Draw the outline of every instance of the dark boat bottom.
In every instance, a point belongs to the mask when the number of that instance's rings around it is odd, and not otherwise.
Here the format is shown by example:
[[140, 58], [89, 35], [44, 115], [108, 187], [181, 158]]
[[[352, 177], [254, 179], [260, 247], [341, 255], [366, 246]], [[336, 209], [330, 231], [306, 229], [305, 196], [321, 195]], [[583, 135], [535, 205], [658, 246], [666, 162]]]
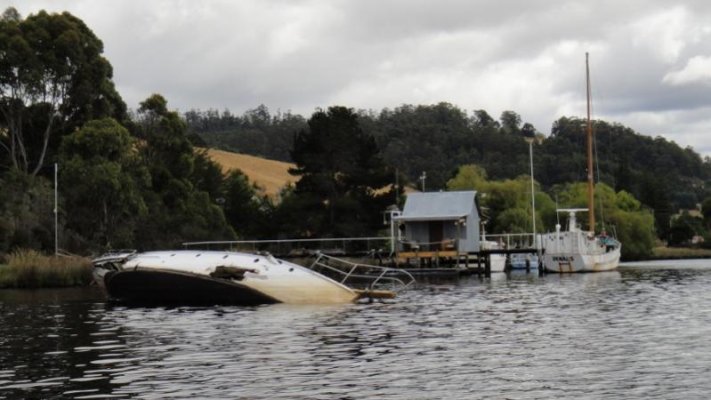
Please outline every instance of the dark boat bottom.
[[111, 271], [105, 274], [104, 280], [110, 301], [130, 305], [249, 305], [270, 304], [280, 302], [273, 298], [237, 282], [221, 279], [214, 279], [191, 273], [144, 270], [137, 269], [124, 271]]

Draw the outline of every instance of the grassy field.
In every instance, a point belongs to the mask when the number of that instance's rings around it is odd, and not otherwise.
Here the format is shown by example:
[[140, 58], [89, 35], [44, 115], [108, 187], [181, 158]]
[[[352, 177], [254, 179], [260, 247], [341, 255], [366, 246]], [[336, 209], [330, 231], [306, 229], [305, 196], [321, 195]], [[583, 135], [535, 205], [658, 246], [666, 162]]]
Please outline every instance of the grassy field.
[[[224, 172], [235, 169], [239, 169], [249, 178], [250, 182], [256, 183], [266, 194], [272, 197], [276, 196], [283, 187], [290, 183], [292, 184], [296, 182], [297, 178], [287, 173], [289, 168], [295, 167], [295, 164], [261, 158], [249, 155], [236, 153], [214, 149], [206, 149], [209, 157], [221, 166]], [[404, 189], [406, 193], [418, 192], [415, 188], [407, 186]], [[384, 192], [390, 190], [390, 186], [388, 186], [376, 191], [376, 193]]]
[[92, 281], [92, 269], [90, 259], [74, 256], [47, 256], [33, 250], [21, 250], [10, 254], [6, 264], [0, 264], [0, 288], [39, 288], [83, 286], [89, 285]]
[[279, 161], [269, 160], [249, 155], [235, 153], [213, 149], [207, 149], [208, 156], [214, 161], [220, 165], [225, 172], [230, 170], [237, 169], [241, 170], [247, 176], [251, 182], [255, 183], [264, 190], [267, 195], [272, 196], [278, 194], [279, 190], [288, 184], [296, 181], [295, 177], [288, 173], [288, 169], [295, 166], [292, 164]]
[[658, 259], [678, 259], [701, 258], [711, 258], [711, 250], [707, 249], [693, 248], [660, 247], [659, 247], [655, 247], [653, 250], [653, 258]]

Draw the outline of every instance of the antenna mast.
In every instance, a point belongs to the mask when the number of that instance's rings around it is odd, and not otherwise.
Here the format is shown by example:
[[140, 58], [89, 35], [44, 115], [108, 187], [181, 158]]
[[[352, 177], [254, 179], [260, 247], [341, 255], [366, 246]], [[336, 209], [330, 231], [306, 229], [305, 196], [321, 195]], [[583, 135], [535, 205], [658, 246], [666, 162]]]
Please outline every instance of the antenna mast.
[[587, 138], [587, 168], [588, 190], [588, 204], [589, 226], [589, 230], [594, 233], [595, 231], [595, 219], [594, 196], [594, 185], [593, 162], [592, 148], [593, 146], [591, 112], [591, 90], [589, 64], [589, 55], [586, 51], [586, 78], [587, 100], [587, 124], [586, 128]]

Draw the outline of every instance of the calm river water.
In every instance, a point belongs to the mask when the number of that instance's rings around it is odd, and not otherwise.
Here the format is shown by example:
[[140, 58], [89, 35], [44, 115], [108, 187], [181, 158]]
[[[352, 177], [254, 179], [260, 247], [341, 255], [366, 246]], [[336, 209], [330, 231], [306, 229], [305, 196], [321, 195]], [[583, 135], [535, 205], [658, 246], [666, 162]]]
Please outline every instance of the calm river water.
[[589, 399], [706, 399], [711, 397], [711, 260], [627, 264], [615, 272], [577, 275], [495, 274], [490, 279], [471, 277], [421, 284], [392, 302], [335, 306], [287, 306], [180, 308], [129, 308], [106, 305], [97, 290], [0, 291], [0, 399], [99, 398], [284, 399], [300, 398], [317, 399], [539, 399], [562, 398]]

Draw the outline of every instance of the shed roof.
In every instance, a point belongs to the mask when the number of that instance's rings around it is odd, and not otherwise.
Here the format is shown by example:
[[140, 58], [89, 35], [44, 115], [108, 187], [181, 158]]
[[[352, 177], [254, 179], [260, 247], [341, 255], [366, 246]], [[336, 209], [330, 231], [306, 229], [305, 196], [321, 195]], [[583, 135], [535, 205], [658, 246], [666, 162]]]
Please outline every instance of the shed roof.
[[404, 221], [452, 220], [458, 219], [471, 214], [476, 207], [475, 202], [476, 191], [455, 191], [451, 192], [434, 192], [412, 193], [408, 195], [402, 215], [394, 219]]

